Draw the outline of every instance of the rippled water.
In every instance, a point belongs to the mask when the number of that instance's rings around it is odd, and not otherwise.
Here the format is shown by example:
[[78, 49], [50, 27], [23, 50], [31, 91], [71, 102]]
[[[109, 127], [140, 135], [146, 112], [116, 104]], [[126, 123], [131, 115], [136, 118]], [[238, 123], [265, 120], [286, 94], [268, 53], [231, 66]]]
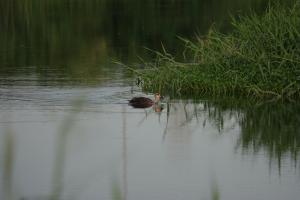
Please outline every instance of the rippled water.
[[[147, 1], [143, 5], [133, 0], [127, 8], [121, 0], [104, 1], [92, 0], [88, 3], [78, 0], [69, 5], [66, 0], [39, 3], [31, 1], [21, 5], [14, 0], [0, 2], [0, 16], [9, 16], [0, 19], [0, 54], [0, 200], [77, 199], [120, 199], [124, 200], [181, 199], [273, 199], [299, 199], [300, 177], [299, 157], [300, 143], [300, 106], [296, 103], [270, 102], [254, 102], [227, 98], [221, 99], [173, 99], [165, 98], [161, 113], [152, 108], [144, 109], [134, 109], [127, 104], [129, 99], [135, 96], [147, 96], [152, 98], [152, 94], [145, 94], [136, 86], [133, 76], [123, 67], [112, 62], [116, 58], [126, 62], [136, 62], [138, 55], [148, 56], [141, 50], [143, 46], [157, 47], [165, 40], [171, 50], [177, 49], [180, 44], [176, 43], [176, 35], [192, 36], [197, 30], [204, 33], [213, 20], [221, 24], [226, 24], [227, 10], [236, 13], [249, 10], [249, 6], [262, 11], [267, 1], [219, 1], [168, 1], [164, 4]], [[178, 17], [178, 13], [182, 13], [182, 18]]]
[[[149, 199], [298, 199], [300, 180], [298, 156], [299, 148], [299, 113], [293, 113], [295, 109], [299, 111], [299, 106], [258, 105], [248, 108], [231, 105], [224, 105], [220, 102], [201, 101], [196, 103], [192, 101], [180, 100], [168, 101], [160, 114], [151, 109], [134, 109], [127, 105], [127, 99], [140, 93], [131, 87], [111, 84], [111, 86], [72, 88], [58, 88], [30, 86], [19, 86], [1, 89], [0, 136], [1, 162], [1, 199]], [[293, 121], [284, 121], [281, 117], [292, 117]]]

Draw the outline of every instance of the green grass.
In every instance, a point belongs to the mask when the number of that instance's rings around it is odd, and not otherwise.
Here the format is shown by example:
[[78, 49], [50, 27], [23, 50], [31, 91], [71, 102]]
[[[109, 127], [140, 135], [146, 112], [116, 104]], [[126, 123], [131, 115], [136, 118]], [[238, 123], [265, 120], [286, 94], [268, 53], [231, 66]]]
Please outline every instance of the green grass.
[[269, 7], [263, 15], [258, 15], [254, 13], [248, 16], [241, 16], [237, 18], [232, 18], [232, 32], [225, 35], [212, 28], [205, 37], [200, 37], [194, 42], [181, 38], [185, 44], [185, 49], [183, 54], [188, 62], [178, 62], [173, 56], [166, 52], [164, 46], [162, 53], [157, 52], [157, 58], [154, 63], [146, 64], [146, 68], [138, 72], [144, 90], [154, 92], [158, 91], [172, 95], [198, 95], [227, 96], [248, 96], [262, 98], [287, 98], [296, 99], [300, 97], [300, 4], [298, 0], [292, 7], [284, 7], [277, 4]]

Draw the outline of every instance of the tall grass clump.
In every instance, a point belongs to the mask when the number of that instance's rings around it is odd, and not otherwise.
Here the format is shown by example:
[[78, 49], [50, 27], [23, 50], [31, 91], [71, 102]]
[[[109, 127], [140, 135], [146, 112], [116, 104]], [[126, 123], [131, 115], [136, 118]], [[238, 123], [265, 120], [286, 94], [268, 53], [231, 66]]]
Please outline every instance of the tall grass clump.
[[263, 98], [300, 98], [300, 2], [298, 1], [291, 7], [283, 7], [279, 5], [270, 6], [263, 15], [258, 15], [254, 13], [248, 16], [242, 16], [232, 19], [232, 32], [228, 34], [223, 34], [212, 28], [205, 37], [198, 38], [195, 42], [183, 39], [186, 47], [184, 54], [186, 58], [190, 58], [188, 62], [177, 62], [174, 57], [166, 52], [164, 48], [162, 53], [157, 53], [157, 60], [153, 63], [147, 64], [147, 68], [140, 73], [143, 89], [150, 91], [158, 91], [182, 95], [238, 95], [242, 95]]

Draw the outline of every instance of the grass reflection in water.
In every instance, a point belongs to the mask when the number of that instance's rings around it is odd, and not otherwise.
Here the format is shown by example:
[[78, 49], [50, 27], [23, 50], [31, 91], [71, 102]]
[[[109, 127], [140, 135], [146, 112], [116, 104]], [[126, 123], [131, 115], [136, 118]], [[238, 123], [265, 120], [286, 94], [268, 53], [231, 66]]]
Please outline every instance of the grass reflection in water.
[[[240, 126], [240, 134], [239, 139], [237, 142], [237, 148], [242, 148], [242, 152], [250, 152], [257, 153], [261, 150], [266, 151], [270, 159], [270, 161], [274, 159], [278, 161], [278, 167], [281, 168], [281, 160], [289, 156], [294, 160], [296, 165], [298, 161], [298, 155], [300, 148], [300, 107], [297, 103], [275, 102], [270, 102], [266, 103], [245, 101], [239, 101], [235, 99], [221, 99], [213, 101], [204, 101], [199, 103], [193, 104], [194, 109], [186, 109], [187, 104], [183, 105], [185, 111], [186, 123], [195, 118], [198, 119], [198, 115], [202, 115], [205, 113], [204, 121], [198, 121], [205, 126], [207, 120], [214, 124], [219, 130], [221, 134], [224, 129], [224, 124], [232, 119]], [[167, 106], [168, 112], [172, 111], [172, 106]]]

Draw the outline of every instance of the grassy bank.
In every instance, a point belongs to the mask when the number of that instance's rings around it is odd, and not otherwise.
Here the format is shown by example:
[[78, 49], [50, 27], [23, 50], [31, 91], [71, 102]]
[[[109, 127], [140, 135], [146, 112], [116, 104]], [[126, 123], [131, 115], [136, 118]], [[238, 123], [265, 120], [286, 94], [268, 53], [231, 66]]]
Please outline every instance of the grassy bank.
[[183, 53], [186, 57], [187, 62], [178, 62], [173, 56], [169, 54], [163, 49], [163, 53], [157, 53], [158, 57], [154, 63], [146, 64], [146, 68], [138, 72], [141, 78], [143, 90], [152, 91], [160, 91], [165, 93], [181, 95], [226, 95], [249, 96], [263, 98], [300, 98], [300, 4], [299, 1], [293, 7], [287, 8], [277, 5], [269, 7], [264, 15], [251, 14], [250, 16], [243, 16], [231, 20], [233, 28], [231, 33], [225, 35], [212, 28], [207, 35], [194, 42], [183, 40], [185, 44], [186, 48]]

